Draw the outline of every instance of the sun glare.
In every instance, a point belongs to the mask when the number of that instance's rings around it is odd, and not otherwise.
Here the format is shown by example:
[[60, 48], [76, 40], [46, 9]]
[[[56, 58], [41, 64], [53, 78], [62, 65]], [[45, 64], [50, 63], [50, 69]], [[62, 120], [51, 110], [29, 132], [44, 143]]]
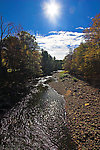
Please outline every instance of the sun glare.
[[44, 8], [45, 14], [50, 20], [55, 21], [58, 16], [59, 18], [60, 12], [60, 5], [54, 0], [50, 0], [52, 1], [47, 2], [44, 4]]

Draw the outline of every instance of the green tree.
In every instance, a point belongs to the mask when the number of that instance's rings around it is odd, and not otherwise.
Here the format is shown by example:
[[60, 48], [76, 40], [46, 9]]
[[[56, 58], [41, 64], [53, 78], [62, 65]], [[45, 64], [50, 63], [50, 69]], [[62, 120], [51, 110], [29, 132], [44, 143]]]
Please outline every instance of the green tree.
[[49, 55], [47, 51], [44, 51], [42, 48], [42, 54], [41, 52], [42, 57], [42, 61], [41, 62], [42, 68], [44, 75], [49, 75], [51, 72], [56, 71], [60, 69], [62, 69], [62, 61], [60, 60], [56, 60], [55, 56], [54, 59], [50, 54]]
[[52, 58], [48, 53], [46, 50], [45, 52], [42, 48], [42, 55], [41, 53], [42, 57], [41, 65], [42, 63], [42, 68], [44, 75], [50, 74], [53, 70], [53, 62]]

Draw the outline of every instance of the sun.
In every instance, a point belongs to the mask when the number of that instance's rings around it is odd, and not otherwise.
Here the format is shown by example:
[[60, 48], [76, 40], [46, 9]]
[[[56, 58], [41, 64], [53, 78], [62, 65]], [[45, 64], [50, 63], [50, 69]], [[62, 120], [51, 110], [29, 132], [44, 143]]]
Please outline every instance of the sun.
[[53, 2], [46, 4], [46, 11], [47, 15], [49, 15], [52, 19], [52, 17], [56, 17], [59, 13], [59, 5], [57, 3]]
[[49, 19], [53, 21], [56, 20], [57, 16], [58, 18], [60, 14], [60, 6], [55, 0], [51, 0], [51, 1], [44, 3], [44, 10], [45, 14]]

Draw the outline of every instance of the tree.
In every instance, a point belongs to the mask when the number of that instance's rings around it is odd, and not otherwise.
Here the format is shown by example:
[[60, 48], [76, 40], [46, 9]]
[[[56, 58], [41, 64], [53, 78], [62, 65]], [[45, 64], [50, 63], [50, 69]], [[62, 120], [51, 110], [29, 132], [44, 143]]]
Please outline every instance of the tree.
[[19, 70], [23, 70], [24, 67], [25, 69], [26, 62], [27, 60], [25, 59], [25, 55], [23, 55], [23, 52], [21, 48], [21, 44], [19, 39], [17, 38], [19, 37], [9, 36], [8, 38], [4, 39], [4, 42], [7, 49], [7, 51], [2, 51], [2, 65], [6, 67], [8, 69], [12, 69], [12, 71], [13, 73], [16, 69], [17, 71]]
[[72, 59], [72, 55], [68, 54], [67, 57], [66, 55], [63, 61], [63, 69], [65, 70], [69, 70], [70, 72], [71, 68]]
[[7, 50], [5, 46], [4, 39], [5, 39], [11, 35], [12, 34], [14, 34], [20, 32], [20, 30], [23, 28], [19, 25], [20, 26], [16, 26], [12, 23], [4, 23], [3, 18], [1, 15], [0, 20], [0, 72], [1, 74], [0, 75], [3, 74], [4, 66], [3, 68], [2, 61], [2, 51], [3, 51]]
[[95, 16], [92, 20], [92, 24], [90, 28], [86, 28], [88, 29], [84, 30], [85, 36], [85, 38], [88, 44], [88, 49], [85, 54], [85, 62], [89, 62], [90, 66], [91, 66], [91, 70], [94, 70], [94, 73], [99, 74], [100, 72], [100, 12], [99, 14]]
[[91, 44], [96, 45], [97, 45], [98, 48], [100, 48], [100, 12], [99, 14], [95, 16], [92, 20], [92, 23], [90, 27], [85, 29], [84, 31], [85, 35], [85, 39], [89, 42], [91, 42]]
[[42, 57], [42, 61], [41, 62], [42, 68], [44, 75], [50, 74], [50, 73], [52, 69], [52, 67], [51, 62], [52, 64], [51, 59], [52, 59], [50, 55], [49, 55], [47, 51], [44, 51], [42, 48], [42, 54], [41, 52]]
[[74, 48], [74, 51], [72, 55], [72, 59], [71, 60], [69, 59], [70, 57], [69, 58], [70, 53], [69, 55], [65, 57], [64, 62], [64, 69], [71, 71], [69, 72], [74, 72], [74, 73], [82, 75], [84, 78], [89, 79], [96, 78], [94, 77], [99, 76], [98, 78], [100, 78], [100, 18], [100, 14], [98, 15], [97, 15], [92, 19], [92, 23], [90, 28], [85, 29], [84, 34], [85, 32], [85, 38], [86, 42], [85, 43], [81, 43], [75, 50]]
[[29, 75], [29, 74], [34, 76], [38, 76], [40, 75], [42, 71], [41, 70], [41, 56], [39, 51], [39, 47], [34, 36], [30, 35], [28, 32], [22, 31], [23, 32], [19, 33], [17, 37], [13, 36], [9, 36], [8, 38], [4, 39], [5, 45], [7, 47], [7, 51], [2, 51], [2, 63], [7, 69], [11, 69], [12, 71], [13, 72], [18, 71], [25, 75]]
[[45, 75], [49, 75], [51, 72], [56, 71], [57, 71], [57, 70], [62, 68], [62, 61], [60, 60], [56, 60], [55, 56], [54, 58], [49, 54], [48, 53], [48, 52], [42, 49], [42, 54], [41, 52], [42, 58], [41, 64], [42, 66], [43, 74]]
[[34, 75], [38, 74], [37, 75], [41, 74], [41, 64], [40, 66], [41, 60], [41, 56], [39, 52], [40, 49], [37, 42], [36, 43], [36, 39], [35, 36], [32, 35], [25, 31], [21, 31], [18, 35], [19, 41], [20, 39], [21, 47], [21, 48], [23, 52], [23, 54], [26, 59], [26, 66], [25, 70], [26, 69], [29, 71], [34, 72]]

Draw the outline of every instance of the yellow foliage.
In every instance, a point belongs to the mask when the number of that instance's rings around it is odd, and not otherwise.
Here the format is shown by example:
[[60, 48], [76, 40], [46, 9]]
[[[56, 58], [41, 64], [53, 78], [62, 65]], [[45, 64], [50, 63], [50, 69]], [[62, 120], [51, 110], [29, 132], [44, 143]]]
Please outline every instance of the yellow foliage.
[[2, 64], [5, 60], [6, 59], [2, 59]]
[[89, 104], [90, 103], [85, 103], [85, 106], [88, 106]]
[[29, 55], [29, 51], [27, 49], [26, 54]]
[[66, 94], [64, 95], [68, 96], [71, 95], [71, 90], [67, 90]]
[[12, 72], [12, 69], [7, 69], [7, 72]]
[[24, 45], [24, 49], [26, 49], [26, 47], [28, 46]]
[[4, 67], [6, 64], [6, 62], [3, 62]]

